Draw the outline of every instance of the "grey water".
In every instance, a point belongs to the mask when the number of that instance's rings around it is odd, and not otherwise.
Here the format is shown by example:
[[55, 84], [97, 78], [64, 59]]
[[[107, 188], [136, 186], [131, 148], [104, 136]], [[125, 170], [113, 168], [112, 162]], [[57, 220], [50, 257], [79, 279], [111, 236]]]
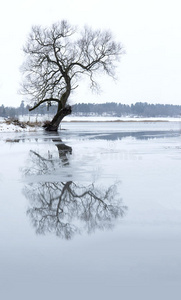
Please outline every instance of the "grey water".
[[181, 127], [179, 122], [140, 122], [100, 123], [79, 122], [75, 123], [63, 123], [60, 133], [47, 133], [40, 131], [29, 133], [1, 133], [0, 138], [0, 277], [0, 291], [1, 299], [52, 299], [56, 297], [63, 299], [122, 299], [180, 299], [181, 267], [181, 136]]

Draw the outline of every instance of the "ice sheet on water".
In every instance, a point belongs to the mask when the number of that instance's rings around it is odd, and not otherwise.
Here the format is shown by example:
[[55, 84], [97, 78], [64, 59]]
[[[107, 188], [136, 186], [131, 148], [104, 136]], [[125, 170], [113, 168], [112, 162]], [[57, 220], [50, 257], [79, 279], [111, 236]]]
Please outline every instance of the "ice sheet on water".
[[[181, 171], [181, 138], [178, 126], [172, 127], [168, 124], [157, 124], [145, 124], [145, 131], [143, 124], [131, 127], [105, 123], [100, 125], [67, 123], [62, 125], [63, 129], [59, 134], [29, 133], [25, 135], [21, 133], [7, 135], [0, 141], [1, 177], [0, 184], [1, 190], [0, 213], [1, 225], [0, 232], [2, 240], [1, 251], [1, 270], [3, 274], [3, 291], [7, 291], [9, 284], [18, 292], [23, 286], [40, 292], [46, 286], [58, 286], [66, 292], [65, 287], [73, 287], [79, 291], [85, 286], [85, 292], [100, 287], [102, 292], [106, 285], [108, 294], [114, 286], [115, 299], [119, 292], [115, 287], [126, 286], [151, 286], [155, 287], [170, 286], [179, 284], [181, 279], [181, 257], [180, 253], [181, 215], [180, 195], [181, 191], [180, 179]], [[73, 237], [70, 244], [65, 239]], [[106, 231], [114, 226], [114, 230]], [[55, 235], [62, 237], [61, 241]], [[104, 204], [99, 200], [105, 199]], [[82, 236], [77, 235], [81, 230]], [[38, 238], [34, 233], [39, 232]], [[47, 214], [49, 218], [42, 218]], [[94, 233], [88, 237], [87, 233]], [[73, 291], [70, 298], [74, 298]], [[60, 213], [63, 217], [58, 219]]]

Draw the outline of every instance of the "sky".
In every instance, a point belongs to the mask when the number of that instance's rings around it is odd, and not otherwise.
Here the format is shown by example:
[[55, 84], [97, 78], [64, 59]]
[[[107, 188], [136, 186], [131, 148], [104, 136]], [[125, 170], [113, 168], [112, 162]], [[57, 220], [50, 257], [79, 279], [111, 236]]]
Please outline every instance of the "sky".
[[43, 0], [6, 0], [1, 4], [0, 19], [0, 105], [11, 106], [19, 106], [24, 97], [18, 93], [22, 79], [20, 71], [20, 67], [24, 59], [22, 48], [26, 41], [28, 34], [31, 30], [32, 25], [50, 26], [52, 23], [66, 19], [73, 25], [84, 26], [85, 24], [90, 26], [94, 29], [108, 29], [112, 31], [115, 40], [121, 42], [125, 48], [125, 53], [121, 58], [117, 71], [117, 82], [108, 77], [103, 76], [100, 78], [101, 90], [100, 94], [91, 93], [86, 82], [83, 81], [72, 95], [70, 99], [71, 103], [88, 102], [94, 103], [113, 102], [117, 102], [128, 104], [139, 102], [170, 104], [181, 104], [181, 33], [180, 0], [113, 0], [109, 1], [103, 0], [91, 0], [90, 2], [83, 0], [53, 0], [49, 1]]

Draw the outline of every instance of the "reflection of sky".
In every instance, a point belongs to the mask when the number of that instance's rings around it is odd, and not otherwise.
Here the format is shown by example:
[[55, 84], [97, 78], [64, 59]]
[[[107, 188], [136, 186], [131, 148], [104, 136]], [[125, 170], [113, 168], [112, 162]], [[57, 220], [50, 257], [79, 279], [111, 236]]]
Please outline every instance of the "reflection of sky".
[[[11, 135], [12, 140], [20, 138], [19, 143], [1, 141], [0, 153], [1, 169], [0, 191], [0, 213], [1, 225], [0, 229], [1, 247], [0, 266], [1, 284], [1, 292], [4, 299], [12, 299], [19, 295], [18, 299], [32, 299], [33, 295], [48, 296], [57, 295], [57, 285], [64, 298], [75, 299], [74, 295], [84, 291], [84, 296], [90, 290], [85, 299], [91, 299], [104, 294], [106, 299], [107, 295], [116, 299], [121, 285], [123, 286], [122, 293], [131, 293], [129, 286], [139, 287], [148, 286], [162, 288], [174, 285], [174, 293], [180, 284], [181, 277], [180, 230], [181, 211], [180, 200], [181, 188], [180, 184], [181, 160], [180, 137], [171, 132], [162, 137], [157, 138], [157, 134], [150, 139], [136, 139], [131, 137], [112, 140], [80, 138], [78, 134], [72, 138], [68, 130], [59, 133], [63, 143], [72, 148], [72, 154], [68, 155], [69, 165], [64, 166], [60, 163], [55, 170], [51, 169], [51, 174], [23, 176], [24, 167], [32, 167], [31, 162], [28, 158], [31, 150], [37, 152], [48, 160], [48, 151], [55, 151], [54, 159], [60, 161], [57, 148], [52, 140], [52, 136], [35, 133], [29, 135], [29, 141], [21, 134]], [[58, 181], [62, 182], [70, 180], [80, 183], [85, 186], [89, 185], [93, 177], [97, 185], [107, 188], [116, 181], [120, 181], [118, 192], [123, 202], [128, 208], [126, 215], [117, 221], [112, 231], [104, 231], [96, 230], [94, 234], [87, 235], [84, 231], [81, 236], [77, 235], [69, 242], [58, 238], [52, 234], [41, 235], [37, 236], [26, 213], [30, 203], [29, 199], [24, 196], [22, 192], [25, 186], [30, 187], [30, 195], [33, 195], [33, 186], [42, 182], [47, 182], [51, 176], [52, 182]], [[152, 288], [152, 299], [157, 299]], [[104, 133], [108, 130], [105, 126]]]
[[[157, 131], [159, 132], [152, 131], [148, 131], [146, 132], [118, 132], [114, 133], [102, 134], [97, 133], [97, 135], [92, 136], [90, 133], [90, 138], [95, 139], [114, 140], [120, 140], [124, 138], [131, 137], [135, 138], [136, 139], [145, 140], [153, 138], [162, 138], [169, 137], [180, 136], [180, 131], [173, 133], [169, 131]], [[82, 134], [82, 136], [89, 136], [89, 134]]]

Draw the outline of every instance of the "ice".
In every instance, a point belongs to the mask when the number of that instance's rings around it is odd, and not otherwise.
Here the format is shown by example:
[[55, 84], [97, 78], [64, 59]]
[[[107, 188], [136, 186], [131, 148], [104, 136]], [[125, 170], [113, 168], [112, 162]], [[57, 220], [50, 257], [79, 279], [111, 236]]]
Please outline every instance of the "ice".
[[179, 299], [178, 292], [181, 280], [181, 205], [180, 201], [181, 189], [180, 181], [181, 169], [181, 135], [179, 122], [143, 123], [110, 123], [68, 122], [62, 124], [62, 132], [49, 134], [42, 131], [34, 132], [16, 132], [2, 133], [0, 143], [0, 160], [1, 164], [0, 175], [0, 220], [1, 254], [0, 259], [1, 291], [2, 299], [28, 299], [37, 298], [46, 299], [59, 296], [65, 299], [121, 299], [159, 299]]

